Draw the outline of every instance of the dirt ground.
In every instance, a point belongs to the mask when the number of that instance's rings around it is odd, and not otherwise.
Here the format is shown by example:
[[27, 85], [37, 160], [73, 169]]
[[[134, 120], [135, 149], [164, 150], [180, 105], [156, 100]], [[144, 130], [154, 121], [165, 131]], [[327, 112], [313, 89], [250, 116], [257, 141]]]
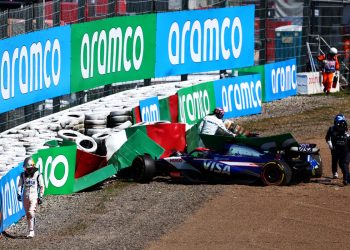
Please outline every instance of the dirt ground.
[[152, 250], [161, 249], [348, 249], [350, 229], [348, 226], [350, 222], [350, 187], [343, 187], [340, 180], [334, 180], [330, 179], [329, 153], [323, 140], [312, 140], [322, 147], [322, 154], [325, 165], [325, 177], [321, 179], [315, 179], [310, 183], [284, 187], [263, 187], [236, 185], [225, 186], [221, 194], [214, 197], [182, 224], [175, 228], [155, 242], [150, 243], [147, 248]]
[[347, 226], [350, 222], [350, 186], [343, 187], [341, 179], [335, 180], [331, 179], [329, 150], [324, 140], [325, 133], [332, 122], [334, 115], [339, 112], [350, 115], [350, 100], [347, 95], [335, 96], [295, 97], [265, 105], [263, 114], [239, 120], [245, 126], [264, 135], [291, 132], [299, 142], [315, 142], [320, 149], [324, 167], [324, 176], [307, 183], [282, 187], [269, 187], [246, 185], [195, 185], [173, 184], [166, 181], [157, 181], [147, 184], [138, 184], [112, 179], [97, 188], [72, 195], [46, 197], [38, 212], [37, 235], [34, 239], [25, 239], [26, 229], [25, 220], [21, 221], [7, 230], [0, 239], [0, 249], [18, 249], [24, 247], [28, 249], [347, 249], [350, 231]]

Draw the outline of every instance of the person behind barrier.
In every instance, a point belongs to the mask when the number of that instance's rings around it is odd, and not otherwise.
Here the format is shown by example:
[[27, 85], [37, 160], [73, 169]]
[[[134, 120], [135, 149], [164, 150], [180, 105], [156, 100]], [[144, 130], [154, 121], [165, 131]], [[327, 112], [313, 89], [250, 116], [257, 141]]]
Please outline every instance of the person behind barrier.
[[236, 137], [234, 136], [237, 136], [226, 128], [223, 119], [224, 115], [224, 111], [222, 108], [216, 107], [218, 108], [215, 108], [212, 114], [205, 116], [199, 126], [199, 133], [201, 134], [216, 135], [223, 135]]
[[346, 185], [349, 183], [349, 173], [350, 151], [350, 135], [348, 132], [347, 122], [344, 115], [339, 114], [334, 117], [334, 125], [329, 128], [325, 138], [329, 147], [331, 151], [332, 159], [332, 166], [333, 178], [338, 178], [337, 171], [337, 166], [338, 164], [343, 174], [343, 184]]
[[319, 55], [317, 58], [318, 61], [322, 63], [321, 68], [322, 66], [322, 82], [324, 87], [323, 91], [328, 95], [329, 94], [333, 84], [333, 80], [336, 71], [339, 71], [340, 65], [338, 60], [337, 55], [338, 52], [336, 48], [332, 47], [326, 55]]
[[25, 209], [28, 226], [28, 233], [27, 237], [32, 239], [35, 235], [34, 231], [35, 221], [35, 212], [38, 204], [42, 204], [44, 191], [44, 184], [42, 175], [36, 167], [33, 159], [30, 157], [25, 159], [24, 164], [24, 172], [20, 176], [18, 184], [18, 200], [23, 202], [24, 209]]

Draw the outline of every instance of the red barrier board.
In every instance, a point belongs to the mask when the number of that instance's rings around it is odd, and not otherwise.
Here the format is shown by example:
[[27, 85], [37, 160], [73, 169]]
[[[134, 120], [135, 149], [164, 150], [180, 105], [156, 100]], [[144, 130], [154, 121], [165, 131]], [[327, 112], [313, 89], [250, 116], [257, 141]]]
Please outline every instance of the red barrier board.
[[107, 160], [105, 156], [101, 156], [93, 154], [77, 149], [76, 163], [75, 178], [79, 178], [94, 171], [106, 166], [107, 164]]

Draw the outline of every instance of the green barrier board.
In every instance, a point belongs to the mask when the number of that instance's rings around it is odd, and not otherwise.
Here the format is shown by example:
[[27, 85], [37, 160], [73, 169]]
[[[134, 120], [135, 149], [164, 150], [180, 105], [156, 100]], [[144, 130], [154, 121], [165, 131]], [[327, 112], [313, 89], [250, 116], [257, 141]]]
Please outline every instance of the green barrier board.
[[199, 123], [195, 124], [190, 128], [190, 129], [186, 131], [186, 136], [187, 152], [190, 152], [195, 149], [198, 148], [199, 144], [200, 137], [199, 136], [198, 131], [198, 127]]
[[104, 167], [84, 176], [77, 179], [76, 180], [75, 178], [73, 192], [78, 192], [85, 189], [97, 184], [112, 176], [116, 174], [116, 170], [114, 166], [113, 165], [109, 165], [105, 167]]
[[179, 117], [179, 121], [183, 123], [191, 124], [195, 124], [208, 114], [212, 112], [215, 108], [216, 104], [215, 103], [215, 99], [214, 86], [213, 82], [207, 82], [203, 83], [189, 87], [180, 89], [178, 92]]
[[[45, 195], [50, 194], [69, 194], [73, 192], [74, 178], [76, 162], [76, 157], [77, 147], [75, 143], [69, 141], [65, 141], [58, 147], [54, 147], [47, 149], [38, 150], [38, 151], [33, 157], [36, 161], [36, 165], [40, 170], [42, 172], [45, 185]], [[53, 146], [56, 143], [51, 142]]]
[[71, 25], [71, 93], [72, 93], [118, 82], [153, 78], [155, 73], [156, 14], [117, 17]]

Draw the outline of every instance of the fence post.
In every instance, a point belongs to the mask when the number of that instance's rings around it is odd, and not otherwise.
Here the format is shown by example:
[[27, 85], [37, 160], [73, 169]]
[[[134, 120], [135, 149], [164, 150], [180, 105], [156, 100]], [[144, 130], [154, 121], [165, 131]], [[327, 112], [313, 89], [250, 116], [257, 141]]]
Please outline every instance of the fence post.
[[8, 10], [7, 10], [0, 12], [0, 38], [2, 39], [8, 37], [7, 31], [8, 27]]
[[55, 27], [60, 26], [60, 13], [61, 15], [60, 1], [58, 0], [56, 0], [52, 2], [53, 14], [52, 12], [53, 26]]
[[45, 28], [44, 25], [45, 18], [44, 15], [44, 2], [41, 3], [33, 4], [32, 4], [34, 7], [34, 17], [36, 21], [35, 28], [37, 30], [41, 30]]
[[[30, 6], [32, 7], [25, 7], [24, 13], [25, 19], [25, 33], [29, 33], [29, 32], [33, 31], [33, 5]], [[25, 122], [29, 122], [29, 121], [33, 120], [33, 116], [35, 104], [31, 104], [30, 105], [26, 105], [24, 108], [24, 118]]]
[[[309, 42], [309, 38], [308, 36], [310, 33], [310, 25], [311, 7], [311, 1], [309, 0], [304, 0], [303, 9], [303, 14], [302, 33], [302, 41], [301, 52], [300, 57], [301, 55], [300, 62], [306, 62], [307, 62], [308, 61], [307, 56], [307, 51], [306, 42]], [[307, 65], [306, 63], [304, 69], [301, 69], [301, 65], [298, 65], [298, 72], [302, 71], [302, 70], [306, 71]]]
[[[52, 14], [53, 22], [53, 26], [60, 26], [60, 1], [56, 0], [52, 2], [53, 13]], [[53, 113], [59, 112], [60, 110], [60, 97], [57, 97], [53, 98]], [[45, 6], [44, 7], [45, 9]]]
[[[260, 0], [260, 12], [259, 10], [257, 14], [258, 14], [260, 27], [260, 31], [265, 31], [266, 29], [266, 24], [268, 9], [268, 5], [267, 0]], [[265, 32], [259, 32], [259, 37], [261, 44], [261, 50], [259, 54], [259, 65], [265, 64], [266, 62], [266, 50], [267, 52], [266, 43], [266, 36]]]
[[84, 22], [85, 20], [85, 13], [86, 1], [84, 0], [78, 0], [78, 23]]
[[[183, 6], [182, 4], [182, 6], [183, 10], [187, 10], [189, 9], [189, 5], [188, 4], [189, 0], [186, 0], [182, 1]], [[188, 79], [188, 74], [182, 74], [181, 77], [181, 81], [187, 81]]]
[[116, 16], [116, 13], [115, 13], [117, 1], [120, 1], [118, 0], [108, 0], [108, 10], [107, 17], [111, 17]]

